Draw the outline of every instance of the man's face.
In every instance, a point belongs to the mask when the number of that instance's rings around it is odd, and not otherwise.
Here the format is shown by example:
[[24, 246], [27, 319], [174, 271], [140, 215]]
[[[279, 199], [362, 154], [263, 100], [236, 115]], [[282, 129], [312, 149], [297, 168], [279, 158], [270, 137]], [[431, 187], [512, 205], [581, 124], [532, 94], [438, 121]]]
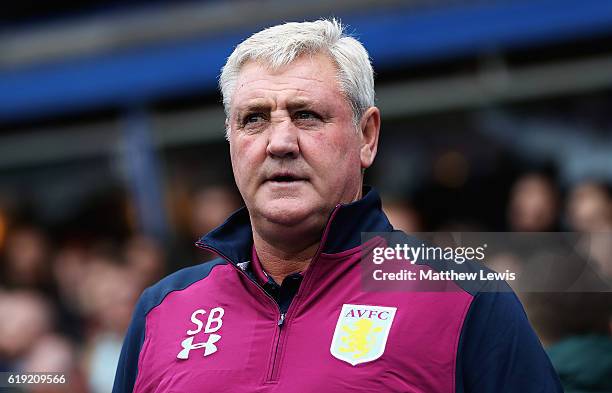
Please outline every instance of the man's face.
[[242, 67], [231, 102], [229, 123], [230, 129], [230, 153], [236, 183], [244, 199], [252, 219], [261, 222], [291, 226], [301, 224], [323, 226], [331, 210], [339, 203], [347, 203], [359, 198], [361, 191], [361, 169], [370, 165], [359, 158], [363, 137], [355, 130], [350, 106], [339, 88], [336, 69], [333, 63], [326, 55], [301, 56], [291, 64], [273, 72], [257, 62], [248, 62]]

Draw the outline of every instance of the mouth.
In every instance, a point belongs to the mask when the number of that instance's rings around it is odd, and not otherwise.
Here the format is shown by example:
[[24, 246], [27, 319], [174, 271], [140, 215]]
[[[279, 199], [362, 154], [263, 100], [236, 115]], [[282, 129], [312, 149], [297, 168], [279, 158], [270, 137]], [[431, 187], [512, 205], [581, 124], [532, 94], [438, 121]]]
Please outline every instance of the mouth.
[[288, 184], [303, 181], [307, 181], [307, 178], [300, 176], [288, 173], [280, 173], [269, 177], [266, 181], [267, 182], [271, 182], [281, 184]]

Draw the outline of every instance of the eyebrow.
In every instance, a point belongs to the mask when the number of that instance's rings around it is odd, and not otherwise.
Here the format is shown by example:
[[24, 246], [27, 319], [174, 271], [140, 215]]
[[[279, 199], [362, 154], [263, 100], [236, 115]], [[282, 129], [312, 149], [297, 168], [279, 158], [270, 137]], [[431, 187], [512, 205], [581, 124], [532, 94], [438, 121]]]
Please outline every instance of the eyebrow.
[[315, 103], [313, 100], [301, 98], [298, 98], [294, 99], [288, 100], [287, 107], [290, 110], [296, 110], [308, 108], [313, 108], [314, 105], [315, 107]]
[[[237, 108], [236, 113], [237, 118], [241, 118], [245, 113], [259, 112], [263, 112], [265, 113], [270, 112], [271, 106], [270, 100], [261, 98], [252, 100]], [[303, 109], [313, 109], [316, 103], [312, 99], [300, 98], [295, 98], [289, 99], [286, 105], [287, 108], [290, 112]]]

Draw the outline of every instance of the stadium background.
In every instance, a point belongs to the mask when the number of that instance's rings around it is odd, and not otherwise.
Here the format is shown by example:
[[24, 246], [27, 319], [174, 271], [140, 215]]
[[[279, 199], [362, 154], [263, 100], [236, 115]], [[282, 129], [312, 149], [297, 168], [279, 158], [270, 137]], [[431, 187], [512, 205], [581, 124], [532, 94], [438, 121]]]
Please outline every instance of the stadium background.
[[[3, 7], [0, 16], [0, 370], [71, 370], [71, 386], [33, 390], [41, 392], [109, 392], [121, 343], [135, 301], [143, 288], [170, 272], [211, 257], [195, 249], [193, 240], [218, 224], [240, 204], [231, 174], [216, 78], [232, 47], [255, 31], [275, 23], [338, 16], [370, 51], [376, 73], [377, 99], [383, 118], [379, 156], [365, 179], [380, 190], [393, 224], [408, 231], [610, 231], [612, 227], [612, 115], [612, 2], [601, 0], [480, 1], [476, 0], [356, 0], [292, 2], [284, 1], [96, 1], [21, 1]], [[574, 294], [523, 300], [543, 343], [549, 348], [572, 337], [590, 337], [553, 360], [558, 370], [595, 382], [612, 369], [610, 345], [611, 299], [601, 294]], [[612, 276], [611, 253], [604, 251], [603, 273]]]

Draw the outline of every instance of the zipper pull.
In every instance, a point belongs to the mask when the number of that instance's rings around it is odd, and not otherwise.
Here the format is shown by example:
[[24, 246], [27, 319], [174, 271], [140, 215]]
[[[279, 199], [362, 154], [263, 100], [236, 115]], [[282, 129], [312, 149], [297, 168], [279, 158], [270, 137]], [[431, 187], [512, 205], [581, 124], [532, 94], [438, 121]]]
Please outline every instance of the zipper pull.
[[285, 320], [285, 313], [281, 313], [280, 315], [280, 319], [279, 319], [277, 324], [279, 327], [282, 326]]

